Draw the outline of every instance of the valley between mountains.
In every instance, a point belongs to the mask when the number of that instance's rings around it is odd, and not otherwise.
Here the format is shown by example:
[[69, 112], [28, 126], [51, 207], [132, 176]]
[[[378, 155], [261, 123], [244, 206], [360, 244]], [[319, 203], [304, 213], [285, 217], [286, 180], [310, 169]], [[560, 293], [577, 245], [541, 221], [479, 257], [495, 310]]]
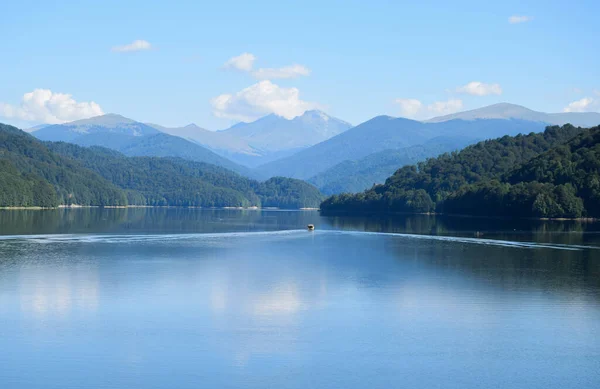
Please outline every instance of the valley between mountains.
[[[424, 162], [443, 155], [453, 155], [460, 150], [471, 150], [479, 142], [500, 138], [543, 133], [548, 127], [570, 124], [562, 143], [551, 143], [537, 154], [541, 155], [583, 133], [583, 129], [600, 124], [600, 113], [570, 113], [550, 114], [533, 111], [517, 105], [503, 103], [474, 110], [432, 119], [425, 122], [386, 116], [378, 116], [356, 126], [317, 110], [309, 111], [292, 119], [269, 115], [250, 123], [239, 123], [225, 130], [210, 131], [193, 124], [180, 127], [167, 127], [156, 124], [139, 122], [116, 114], [109, 114], [68, 123], [35, 127], [25, 132], [4, 124], [1, 129], [0, 162], [5, 179], [0, 198], [0, 206], [115, 205], [166, 205], [211, 207], [232, 206], [248, 207], [317, 208], [327, 196], [345, 193], [382, 193], [378, 186], [396, 179], [400, 168], [414, 166], [420, 171], [434, 162]], [[427, 193], [426, 205], [413, 209], [405, 204], [414, 192], [402, 200], [404, 205], [369, 208], [359, 201], [362, 211], [387, 212], [392, 210], [428, 212], [455, 209], [461, 198], [477, 188], [462, 189], [459, 185], [451, 190], [468, 191], [460, 195], [436, 189]], [[349, 210], [350, 198], [333, 197], [324, 202], [326, 210]], [[511, 180], [498, 172], [486, 178]], [[412, 182], [400, 185], [404, 191], [415, 189]], [[569, 213], [556, 211], [539, 214], [558, 216]], [[580, 212], [569, 212], [577, 216], [584, 216], [589, 205]], [[476, 172], [463, 171], [456, 174], [466, 177]], [[471, 185], [480, 182], [467, 178], [464, 183]], [[520, 164], [501, 172], [506, 175]]]

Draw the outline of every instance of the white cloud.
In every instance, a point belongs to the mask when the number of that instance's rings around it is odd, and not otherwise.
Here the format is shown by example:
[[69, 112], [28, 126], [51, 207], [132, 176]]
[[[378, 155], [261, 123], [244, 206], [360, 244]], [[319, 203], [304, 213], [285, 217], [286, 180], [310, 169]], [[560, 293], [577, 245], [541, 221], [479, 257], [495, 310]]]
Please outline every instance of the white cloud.
[[39, 122], [51, 124], [57, 124], [102, 115], [103, 111], [99, 105], [93, 101], [89, 102], [78, 102], [74, 100], [70, 94], [58, 93], [54, 93], [50, 90], [46, 89], [35, 89], [34, 91], [24, 94], [20, 105], [16, 106], [4, 103], [0, 103], [0, 116], [34, 122]]
[[463, 104], [462, 100], [458, 99], [452, 99], [445, 101], [435, 102], [427, 106], [428, 112], [435, 115], [446, 115], [454, 113], [459, 111], [463, 108]]
[[502, 95], [502, 89], [500, 85], [496, 83], [494, 84], [488, 84], [477, 81], [472, 81], [465, 85], [457, 88], [456, 92], [460, 93], [464, 93], [477, 96], [496, 95]]
[[595, 100], [591, 98], [587, 97], [586, 97], [579, 100], [569, 103], [563, 110], [563, 112], [587, 112], [591, 110], [595, 104]]
[[310, 75], [310, 69], [302, 65], [296, 64], [292, 65], [279, 68], [261, 68], [257, 70], [252, 73], [255, 78], [263, 80], [268, 79], [282, 79], [295, 78], [301, 76], [306, 76]]
[[136, 40], [131, 43], [126, 45], [114, 46], [112, 49], [113, 52], [133, 52], [138, 51], [149, 50], [153, 47], [151, 45], [148, 41], [142, 40]]
[[516, 24], [528, 22], [532, 20], [533, 18], [528, 16], [520, 15], [513, 15], [509, 17], [508, 22], [511, 24]]
[[401, 116], [412, 118], [424, 118], [428, 116], [437, 116], [451, 114], [460, 111], [463, 107], [463, 102], [459, 99], [452, 99], [445, 101], [440, 101], [434, 102], [428, 105], [425, 105], [420, 101], [416, 99], [396, 99], [395, 102], [400, 105]]
[[395, 102], [400, 105], [400, 111], [402, 116], [409, 117], [415, 117], [422, 111], [423, 105], [419, 100], [415, 99], [396, 99]]
[[235, 69], [241, 71], [250, 73], [251, 75], [260, 80], [275, 79], [287, 79], [310, 75], [310, 69], [303, 65], [295, 64], [278, 68], [260, 68], [253, 71], [254, 63], [257, 57], [250, 53], [244, 53], [242, 54], [231, 58], [224, 63], [223, 68], [228, 69]]
[[600, 96], [600, 90], [594, 90], [593, 93], [598, 96]]
[[267, 114], [273, 113], [280, 116], [290, 119], [302, 114], [308, 110], [319, 108], [318, 104], [311, 102], [304, 101], [299, 98], [299, 90], [296, 88], [284, 88], [265, 80], [257, 83], [234, 94], [223, 94], [212, 99], [213, 112], [215, 116], [223, 118], [228, 118], [247, 122], [255, 120]]
[[230, 58], [223, 66], [224, 68], [233, 69], [250, 72], [252, 70], [254, 62], [256, 58], [253, 54], [249, 53], [244, 53], [240, 55]]

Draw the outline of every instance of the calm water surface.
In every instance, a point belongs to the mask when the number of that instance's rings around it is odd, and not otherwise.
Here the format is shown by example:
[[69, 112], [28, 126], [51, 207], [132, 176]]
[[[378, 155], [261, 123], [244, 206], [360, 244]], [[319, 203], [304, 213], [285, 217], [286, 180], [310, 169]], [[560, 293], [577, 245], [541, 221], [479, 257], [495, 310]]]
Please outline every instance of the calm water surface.
[[[0, 211], [0, 388], [431, 388], [600, 388], [600, 237], [597, 224], [492, 221], [425, 217], [378, 219], [322, 217], [316, 212], [151, 209]], [[313, 233], [303, 229], [309, 222], [318, 226]]]

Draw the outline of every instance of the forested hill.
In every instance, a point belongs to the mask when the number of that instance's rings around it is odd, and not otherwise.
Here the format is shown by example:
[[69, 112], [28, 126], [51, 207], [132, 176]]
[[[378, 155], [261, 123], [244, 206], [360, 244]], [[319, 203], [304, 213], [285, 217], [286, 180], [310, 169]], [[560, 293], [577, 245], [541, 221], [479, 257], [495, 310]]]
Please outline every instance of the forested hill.
[[566, 144], [556, 147], [532, 160], [510, 174], [507, 181], [513, 185], [522, 182], [530, 182], [534, 181], [556, 185], [570, 185], [577, 191], [577, 195], [583, 200], [585, 209], [589, 215], [600, 216], [600, 126], [585, 131]]
[[140, 157], [127, 157], [117, 152], [99, 146], [87, 148], [63, 142], [50, 142], [46, 144], [52, 151], [75, 160], [120, 187], [140, 193], [144, 196], [148, 205], [196, 206], [200, 204], [204, 206], [259, 206], [289, 208], [318, 207], [322, 197], [319, 191], [313, 186], [301, 180], [277, 177], [261, 182], [246, 178], [219, 166], [176, 158]]
[[103, 205], [127, 205], [127, 198], [126, 193], [96, 173], [82, 167], [74, 161], [51, 152], [44, 144], [28, 134], [14, 127], [0, 124], [0, 206], [27, 207], [31, 206], [54, 207], [60, 204]]
[[447, 213], [486, 216], [565, 217], [600, 216], [597, 205], [599, 170], [598, 127], [587, 130], [566, 125], [549, 127], [543, 133], [505, 137], [476, 144], [454, 153], [444, 155], [413, 166], [404, 167], [395, 172], [386, 182], [360, 194], [332, 196], [320, 206], [325, 212], [374, 213], [403, 212], [428, 212], [435, 211]]
[[63, 142], [42, 142], [12, 126], [0, 125], [0, 206], [34, 206], [51, 207], [63, 204], [69, 204], [100, 206], [151, 205], [220, 207], [227, 206], [267, 206], [293, 208], [317, 207], [322, 197], [316, 188], [302, 181], [282, 178], [274, 178], [262, 183], [241, 176], [226, 169], [209, 164], [171, 158], [145, 157], [127, 157], [118, 152], [100, 147], [87, 148]]

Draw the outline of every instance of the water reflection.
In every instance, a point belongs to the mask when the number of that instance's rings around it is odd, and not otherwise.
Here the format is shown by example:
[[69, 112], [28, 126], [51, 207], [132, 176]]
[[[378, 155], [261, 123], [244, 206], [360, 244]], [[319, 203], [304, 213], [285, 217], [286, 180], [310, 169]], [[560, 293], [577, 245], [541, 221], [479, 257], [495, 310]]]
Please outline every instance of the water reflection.
[[[23, 265], [19, 270], [18, 281], [21, 311], [26, 315], [30, 315], [39, 320], [52, 317], [65, 319], [76, 309], [81, 311], [92, 312], [96, 311], [99, 303], [98, 298], [99, 282], [97, 276], [97, 271], [96, 267], [77, 266], [73, 269], [55, 268], [40, 263]], [[42, 257], [38, 262], [45, 262]]]
[[268, 293], [257, 296], [256, 301], [254, 301], [252, 309], [253, 314], [261, 316], [264, 315], [292, 315], [302, 308], [303, 303], [301, 302], [297, 286], [293, 283], [282, 283], [281, 285], [277, 285], [270, 291]]
[[537, 242], [549, 242], [576, 245], [594, 242], [600, 242], [600, 222], [576, 221], [524, 220], [491, 219], [435, 216], [421, 215], [410, 215], [408, 216], [382, 217], [362, 217], [332, 216], [324, 217], [333, 229], [416, 234], [425, 234], [443, 236], [457, 236], [512, 240], [522, 241], [528, 239], [532, 239]]
[[315, 211], [241, 210], [210, 210], [175, 208], [138, 208], [116, 209], [83, 208], [79, 209], [36, 210], [0, 210], [0, 235], [88, 233], [189, 233], [197, 232], [214, 233], [237, 231], [241, 232], [304, 229], [307, 224], [316, 224], [317, 230], [326, 229], [435, 235], [446, 236], [480, 237], [494, 239], [519, 240], [532, 239], [537, 242], [550, 242], [577, 245], [600, 241], [600, 222], [487, 219], [416, 215], [385, 217], [358, 217], [324, 216]]
[[257, 231], [291, 229], [300, 227], [305, 228], [306, 224], [318, 217], [318, 213], [311, 211], [273, 211], [219, 209], [211, 210], [176, 208], [133, 208], [117, 209], [80, 208], [76, 209], [32, 210], [0, 210], [0, 235], [45, 234], [90, 233], [171, 233], [194, 232]]
[[[522, 244], [537, 241], [536, 233], [515, 233], [507, 228], [496, 237], [518, 237], [519, 244], [474, 240], [467, 225], [455, 234], [456, 225], [433, 218], [390, 219], [376, 223], [373, 219], [329, 218], [309, 213], [156, 210], [119, 210], [85, 216], [72, 213], [53, 232], [94, 230], [94, 234], [47, 237], [5, 237], [0, 240], [0, 349], [0, 380], [9, 387], [38, 388], [48, 383], [63, 389], [86, 387], [194, 388], [199, 387], [303, 387], [389, 388], [399, 384], [417, 388], [441, 386], [468, 388], [506, 386], [517, 388], [598, 387], [597, 363], [600, 343], [600, 250], [557, 246], [571, 240], [587, 245], [594, 244], [588, 229], [580, 238], [557, 239], [554, 232], [544, 244]], [[436, 225], [434, 238], [366, 233], [375, 230], [420, 234]], [[301, 227], [310, 220], [318, 226], [312, 234]], [[16, 228], [22, 233], [44, 227], [29, 226]], [[86, 220], [100, 220], [100, 226], [86, 226]], [[446, 239], [452, 233], [466, 238]], [[286, 230], [275, 234], [256, 232]]]

